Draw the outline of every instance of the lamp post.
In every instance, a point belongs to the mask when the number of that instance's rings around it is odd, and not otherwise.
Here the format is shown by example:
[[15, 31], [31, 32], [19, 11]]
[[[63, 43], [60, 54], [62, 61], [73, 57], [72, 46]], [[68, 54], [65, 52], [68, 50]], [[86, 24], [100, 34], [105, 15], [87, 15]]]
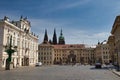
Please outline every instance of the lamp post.
[[[9, 44], [5, 46], [5, 52], [7, 52], [8, 56], [8, 58], [6, 60], [6, 65], [5, 70], [10, 70], [10, 66], [12, 54], [13, 53], [17, 50], [12, 49], [12, 36], [10, 36], [10, 43]], [[16, 49], [17, 47], [18, 46], [13, 47]]]

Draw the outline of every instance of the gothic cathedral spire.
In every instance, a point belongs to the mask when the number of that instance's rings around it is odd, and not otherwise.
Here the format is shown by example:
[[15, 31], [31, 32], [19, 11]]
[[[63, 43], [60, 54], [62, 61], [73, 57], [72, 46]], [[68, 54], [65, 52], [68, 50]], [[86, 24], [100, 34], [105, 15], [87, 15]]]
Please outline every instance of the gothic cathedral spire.
[[47, 43], [48, 42], [48, 38], [47, 31], [45, 28], [45, 32], [44, 39], [43, 43]]
[[56, 29], [54, 29], [53, 40], [53, 44], [56, 45], [57, 44], [57, 40]]

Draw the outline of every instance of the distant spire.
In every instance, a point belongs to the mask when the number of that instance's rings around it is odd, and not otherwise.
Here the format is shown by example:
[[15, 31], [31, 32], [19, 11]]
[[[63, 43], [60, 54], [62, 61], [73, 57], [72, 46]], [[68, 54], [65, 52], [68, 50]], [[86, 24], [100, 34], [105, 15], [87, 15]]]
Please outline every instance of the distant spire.
[[21, 20], [23, 20], [23, 16], [21, 14], [20, 19]]
[[23, 16], [21, 15], [20, 19], [23, 19]]
[[59, 44], [65, 44], [65, 40], [62, 32], [62, 28], [61, 30], [59, 40]]
[[57, 44], [57, 40], [56, 29], [54, 29], [53, 39], [53, 43], [54, 45]]
[[4, 20], [10, 21], [8, 20], [10, 19], [6, 16], [4, 16]]
[[62, 36], [63, 35], [62, 30], [61, 28], [61, 32], [60, 35]]
[[98, 39], [98, 44], [99, 46], [100, 42]]
[[44, 41], [42, 42], [47, 43], [48, 41], [48, 39], [47, 30], [45, 29]]

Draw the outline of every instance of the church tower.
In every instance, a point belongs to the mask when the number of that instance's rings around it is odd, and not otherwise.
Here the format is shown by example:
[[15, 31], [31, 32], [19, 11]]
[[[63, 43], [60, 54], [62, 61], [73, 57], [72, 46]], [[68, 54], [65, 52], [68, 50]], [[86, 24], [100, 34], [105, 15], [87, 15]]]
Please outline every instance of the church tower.
[[48, 43], [48, 39], [47, 30], [45, 28], [45, 32], [43, 44], [44, 42], [45, 44]]
[[65, 40], [62, 32], [62, 28], [61, 31], [59, 38], [59, 44], [65, 44]]
[[53, 45], [55, 45], [57, 44], [57, 40], [56, 29], [54, 29], [53, 39], [53, 43], [52, 41]]

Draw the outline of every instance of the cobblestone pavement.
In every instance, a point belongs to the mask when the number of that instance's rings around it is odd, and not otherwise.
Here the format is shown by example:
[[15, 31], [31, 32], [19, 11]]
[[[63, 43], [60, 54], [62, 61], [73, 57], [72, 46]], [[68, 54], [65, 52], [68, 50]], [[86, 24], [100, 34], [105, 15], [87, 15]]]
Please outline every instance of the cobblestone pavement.
[[94, 66], [88, 66], [90, 65], [84, 66], [85, 65], [77, 66], [73, 66], [69, 65], [65, 66], [61, 66], [53, 65], [54, 66], [50, 66], [36, 67], [25, 67], [12, 70], [8, 71], [1, 71], [0, 74], [0, 80], [120, 80], [120, 77], [119, 77], [106, 68], [99, 69], [95, 69]]

